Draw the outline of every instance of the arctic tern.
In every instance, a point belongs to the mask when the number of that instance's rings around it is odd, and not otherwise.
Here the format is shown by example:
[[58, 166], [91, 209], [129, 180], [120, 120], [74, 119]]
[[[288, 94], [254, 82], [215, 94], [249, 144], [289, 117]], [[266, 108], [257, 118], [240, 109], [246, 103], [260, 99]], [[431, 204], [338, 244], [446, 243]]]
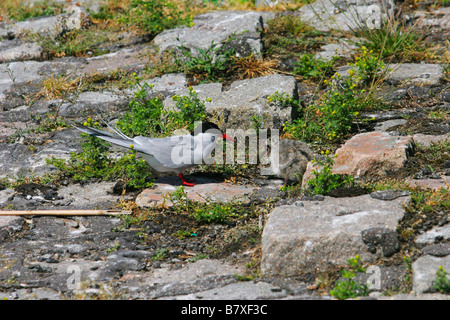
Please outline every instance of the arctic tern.
[[211, 155], [212, 150], [214, 149], [217, 138], [222, 138], [228, 140], [233, 140], [225, 134], [222, 134], [218, 126], [211, 122], [203, 122], [196, 127], [193, 132], [189, 134], [160, 138], [154, 138], [141, 136], [137, 136], [133, 138], [127, 136], [117, 129], [107, 124], [107, 125], [114, 133], [104, 131], [94, 128], [86, 126], [79, 127], [73, 126], [77, 129], [83, 132], [109, 142], [126, 148], [133, 149], [154, 168], [158, 172], [175, 172], [181, 180], [183, 185], [190, 186], [195, 186], [183, 176], [183, 172], [187, 169], [203, 163], [204, 160]]

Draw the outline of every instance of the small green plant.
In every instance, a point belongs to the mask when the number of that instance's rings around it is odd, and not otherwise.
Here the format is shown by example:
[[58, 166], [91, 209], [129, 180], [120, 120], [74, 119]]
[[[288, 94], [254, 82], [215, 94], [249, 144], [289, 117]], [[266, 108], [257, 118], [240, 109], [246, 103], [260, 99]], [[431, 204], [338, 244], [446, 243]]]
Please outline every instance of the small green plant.
[[17, 21], [21, 21], [32, 18], [37, 17], [53, 15], [60, 14], [63, 8], [64, 3], [59, 1], [53, 0], [49, 0], [33, 1], [32, 5], [24, 5], [23, 1], [19, 0], [2, 0], [0, 4], [0, 16], [4, 20], [9, 19], [13, 19]]
[[312, 53], [308, 53], [301, 56], [299, 60], [294, 63], [294, 68], [292, 73], [300, 75], [305, 79], [311, 79], [315, 80], [333, 75], [333, 65], [335, 58], [329, 61], [319, 58], [315, 58]]
[[123, 10], [117, 14], [112, 13], [106, 8], [103, 9], [102, 17], [117, 17], [117, 22], [124, 25], [131, 26], [137, 26], [147, 32], [150, 32], [156, 35], [166, 29], [176, 28], [177, 26], [186, 25], [192, 26], [192, 18], [189, 11], [190, 7], [183, 2], [170, 0], [131, 0], [130, 4]]
[[234, 49], [225, 50], [221, 45], [216, 45], [213, 40], [207, 49], [198, 48], [196, 54], [193, 54], [190, 49], [182, 46], [177, 47], [180, 49], [185, 61], [183, 64], [186, 72], [206, 81], [213, 82], [223, 79], [228, 69], [230, 71], [235, 60], [233, 59], [234, 53]]
[[203, 202], [193, 200], [188, 197], [183, 185], [171, 194], [170, 199], [175, 205], [174, 207], [177, 213], [186, 213], [192, 216], [197, 221], [201, 223], [227, 223], [232, 220], [247, 216], [247, 211], [252, 212], [237, 202], [218, 202], [207, 200]]
[[349, 268], [348, 270], [345, 269], [340, 272], [344, 280], [336, 281], [334, 288], [330, 291], [330, 295], [340, 300], [362, 296], [367, 296], [369, 290], [367, 284], [361, 284], [353, 280], [357, 273], [365, 273], [365, 269], [361, 266], [360, 258], [358, 255], [348, 260]]
[[377, 56], [384, 60], [389, 61], [398, 62], [415, 61], [423, 59], [426, 46], [423, 45], [424, 35], [418, 32], [414, 25], [410, 26], [399, 19], [395, 17], [391, 17], [382, 22], [379, 28], [369, 28], [363, 24], [352, 32], [360, 39], [354, 44], [361, 47], [366, 47], [369, 51], [373, 51]]
[[194, 128], [196, 121], [203, 121], [207, 119], [206, 111], [205, 102], [209, 102], [212, 100], [208, 98], [204, 101], [200, 100], [196, 91], [191, 85], [188, 89], [189, 91], [188, 95], [176, 95], [171, 98], [176, 102], [174, 110], [167, 111], [163, 118], [166, 120], [166, 126], [169, 130], [173, 130], [183, 128], [192, 131]]
[[325, 195], [331, 191], [338, 188], [342, 186], [350, 185], [354, 182], [354, 178], [352, 176], [333, 174], [332, 169], [334, 162], [334, 156], [329, 156], [329, 149], [325, 152], [321, 151], [325, 159], [315, 160], [311, 162], [315, 163], [321, 167], [320, 169], [314, 169], [313, 174], [315, 177], [309, 180], [308, 184], [312, 189], [313, 193]]
[[353, 123], [358, 118], [360, 111], [375, 107], [382, 106], [374, 97], [372, 93], [363, 88], [357, 89], [357, 81], [354, 74], [344, 77], [337, 73], [331, 77], [333, 81], [324, 80], [324, 83], [330, 85], [330, 89], [326, 91], [316, 102], [310, 104], [304, 108], [299, 107], [299, 117], [291, 122], [284, 124], [284, 131], [294, 138], [307, 142], [318, 141], [325, 143], [331, 143], [341, 141], [352, 129]]
[[364, 46], [362, 45], [360, 55], [355, 57], [355, 62], [349, 65], [356, 68], [356, 72], [352, 69], [349, 70], [349, 75], [353, 76], [354, 71], [356, 73], [357, 79], [361, 81], [364, 85], [368, 85], [380, 79], [383, 75], [385, 68], [384, 62], [371, 50], [370, 51]]
[[194, 130], [195, 121], [202, 121], [206, 119], [206, 113], [205, 102], [199, 99], [196, 91], [190, 86], [188, 96], [174, 96], [172, 97], [176, 104], [173, 110], [168, 110], [164, 108], [161, 97], [148, 98], [153, 86], [146, 83], [142, 84], [137, 84], [138, 88], [129, 104], [130, 109], [118, 123], [118, 128], [125, 134], [129, 136], [168, 136], [178, 129]]
[[287, 15], [283, 16], [279, 16], [267, 22], [268, 26], [264, 31], [264, 38], [263, 36], [264, 45], [267, 56], [272, 57], [280, 57], [297, 56], [303, 53], [310, 52], [315, 49], [326, 43], [326, 37], [328, 34], [317, 30], [302, 21], [300, 17], [292, 15]]
[[410, 257], [404, 256], [403, 259], [403, 263], [404, 261], [406, 271], [405, 274], [405, 280], [406, 284], [408, 287], [412, 285], [412, 272], [413, 274], [412, 266], [412, 262]]
[[165, 259], [168, 255], [170, 251], [168, 248], [163, 248], [155, 251], [154, 255], [152, 256], [152, 260], [159, 261], [161, 261]]
[[192, 258], [188, 259], [188, 261], [193, 262], [200, 260], [209, 259], [210, 259], [210, 256], [207, 254], [197, 254]]
[[433, 289], [441, 293], [446, 294], [450, 293], [450, 280], [448, 276], [450, 274], [441, 266], [440, 265], [436, 273], [436, 277], [433, 283]]
[[111, 253], [118, 250], [120, 246], [121, 245], [117, 242], [116, 242], [113, 247], [107, 249], [106, 251], [107, 253]]

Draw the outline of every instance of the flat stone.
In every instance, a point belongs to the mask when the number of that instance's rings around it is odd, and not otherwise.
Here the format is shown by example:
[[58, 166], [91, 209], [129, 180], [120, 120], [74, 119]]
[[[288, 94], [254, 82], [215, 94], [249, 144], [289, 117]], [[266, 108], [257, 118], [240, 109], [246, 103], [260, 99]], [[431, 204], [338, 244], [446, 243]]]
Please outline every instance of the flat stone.
[[449, 189], [450, 187], [450, 176], [445, 176], [441, 175], [439, 179], [425, 178], [427, 179], [420, 179], [406, 178], [405, 181], [408, 184], [412, 187], [420, 187], [426, 189], [437, 190], [441, 188]]
[[416, 238], [415, 243], [420, 247], [422, 247], [426, 245], [434, 244], [436, 240], [443, 240], [445, 241], [450, 240], [450, 224], [447, 224], [443, 226], [437, 226], [426, 232], [420, 235]]
[[13, 40], [7, 40], [0, 42], [0, 63], [8, 62], [12, 61], [35, 60], [40, 60], [43, 56], [43, 48], [39, 45], [35, 43], [29, 43], [21, 41]]
[[[14, 194], [15, 193], [14, 189], [5, 189], [0, 191], [0, 206], [5, 204]], [[0, 223], [0, 228], [2, 225], [0, 221]]]
[[310, 4], [306, 4], [298, 10], [300, 17], [306, 22], [315, 28], [321, 31], [337, 30], [344, 31], [349, 31], [366, 27], [371, 29], [376, 28], [380, 28], [382, 22], [388, 15], [393, 13], [395, 6], [392, 1], [383, 1], [380, 8], [380, 1], [372, 0], [358, 0], [350, 2], [340, 1], [335, 2], [328, 0], [318, 0]]
[[[438, 85], [444, 80], [444, 69], [440, 64], [418, 63], [401, 63], [397, 64], [386, 64], [385, 67], [386, 72], [383, 76], [386, 82], [392, 85]], [[338, 68], [337, 72], [342, 76], [347, 77], [349, 69], [356, 71], [357, 67], [343, 66]], [[401, 92], [397, 92], [398, 95]]]
[[431, 85], [437, 85], [441, 82], [444, 77], [444, 67], [438, 64], [418, 63], [402, 63], [397, 65], [395, 64], [389, 64], [386, 66], [387, 70], [387, 81], [397, 85], [400, 84]]
[[[186, 89], [188, 86], [188, 82], [185, 74], [165, 74], [160, 77], [156, 77], [148, 80], [143, 81], [140, 83], [141, 85], [146, 84], [152, 86], [150, 93], [158, 94], [164, 96], [176, 94], [182, 92], [186, 93]], [[133, 88], [134, 89], [129, 89], [125, 90], [125, 93], [130, 96], [135, 93], [137, 89]]]
[[352, 53], [354, 52], [357, 47], [351, 44], [343, 42], [339, 42], [341, 43], [333, 43], [322, 46], [321, 49], [322, 51], [318, 52], [315, 56], [316, 58], [320, 58], [327, 61], [330, 61], [334, 58], [332, 57], [351, 58]]
[[[371, 132], [356, 135], [349, 140], [340, 148], [336, 152], [336, 156], [333, 168], [333, 172], [339, 174], [349, 174], [356, 177], [360, 177], [370, 173], [380, 176], [384, 176], [389, 172], [402, 168], [412, 150], [413, 139], [409, 136], [397, 136], [382, 132]], [[378, 171], [373, 169], [378, 167]]]
[[5, 92], [13, 87], [13, 85], [24, 85], [30, 83], [30, 82], [41, 81], [46, 78], [53, 76], [65, 75], [73, 72], [83, 64], [84, 61], [72, 59], [59, 59], [52, 61], [45, 61], [41, 62], [33, 61], [29, 61], [5, 63], [0, 64], [0, 102], [3, 102]]
[[144, 292], [143, 297], [149, 298], [159, 298], [181, 296], [197, 292], [205, 291], [214, 288], [224, 286], [237, 281], [236, 275], [245, 275], [245, 268], [238, 265], [234, 265], [218, 260], [202, 259], [186, 265], [179, 269], [174, 269], [169, 266], [164, 264], [159, 268], [154, 269], [149, 272], [131, 272], [123, 276], [120, 280], [123, 288], [130, 291], [134, 289], [139, 292]]
[[426, 246], [423, 250], [423, 253], [429, 255], [437, 257], [444, 257], [450, 255], [450, 243], [437, 243], [439, 244], [434, 244]]
[[58, 21], [58, 16], [46, 16], [27, 20], [18, 22], [12, 25], [4, 23], [0, 27], [0, 38], [5, 37], [17, 37], [24, 33], [29, 32], [35, 34], [39, 34], [43, 35], [48, 34], [52, 34], [56, 36]]
[[368, 195], [348, 198], [339, 198], [325, 197], [324, 201], [303, 201], [303, 206], [288, 205], [275, 208], [270, 214], [262, 235], [262, 247], [261, 270], [266, 275], [273, 275], [286, 276], [320, 272], [339, 266], [345, 265], [347, 260], [357, 255], [361, 256], [362, 261], [370, 262], [383, 254], [382, 244], [373, 242], [368, 244], [364, 242], [363, 235], [367, 229], [382, 228], [388, 235], [393, 236], [404, 214], [403, 203], [409, 201], [409, 197], [404, 197], [389, 201], [385, 201], [374, 199]]
[[386, 201], [390, 201], [399, 198], [399, 197], [408, 196], [410, 195], [410, 192], [403, 190], [383, 190], [381, 191], [376, 191], [371, 193], [370, 196], [373, 198]]
[[407, 120], [403, 119], [394, 119], [392, 120], [387, 120], [380, 123], [377, 123], [375, 126], [374, 131], [384, 131], [388, 132], [392, 128], [403, 125], [407, 123]]
[[424, 10], [414, 12], [414, 18], [418, 18], [418, 26], [423, 27], [437, 27], [443, 29], [450, 29], [450, 7], [442, 7], [436, 10], [431, 10], [428, 12]]
[[144, 50], [140, 50], [135, 48], [125, 48], [115, 52], [93, 57], [86, 58], [86, 64], [81, 67], [77, 72], [77, 74], [81, 75], [85, 74], [89, 75], [97, 73], [101, 73], [105, 74], [119, 70], [142, 69], [146, 64], [148, 59], [143, 57]]
[[[286, 94], [290, 97], [297, 98], [297, 85], [295, 77], [275, 74], [252, 79], [237, 81], [232, 83], [228, 91], [223, 91], [222, 84], [218, 83], [201, 85], [193, 87], [201, 100], [212, 99], [205, 104], [207, 113], [220, 125], [224, 125], [228, 129], [241, 129], [246, 130], [252, 127], [254, 116], [259, 116], [263, 121], [262, 128], [269, 128], [280, 129], [285, 121], [290, 121], [296, 117], [298, 110], [289, 106], [282, 106], [276, 102], [268, 102], [266, 98], [278, 91], [279, 94]], [[170, 96], [164, 100], [164, 106], [169, 109], [174, 108], [176, 103]], [[188, 95], [188, 89], [185, 89], [178, 93], [180, 95]]]
[[87, 206], [92, 207], [97, 203], [108, 202], [114, 204], [120, 199], [124, 198], [124, 196], [114, 195], [112, 192], [115, 182], [102, 182], [98, 183], [92, 183], [84, 185], [84, 186], [76, 184], [62, 187], [58, 190], [58, 195], [66, 200], [71, 200], [70, 205], [74, 207], [83, 207]]
[[[153, 42], [159, 49], [160, 53], [173, 49], [177, 50], [178, 46], [182, 46], [190, 50], [193, 55], [197, 55], [199, 49], [205, 50], [211, 47], [212, 43], [217, 46], [222, 46], [225, 41], [227, 46], [231, 46], [235, 48], [238, 56], [249, 56], [251, 53], [259, 55], [262, 53], [262, 41], [260, 35], [263, 26], [262, 13], [249, 11], [214, 11], [195, 16], [193, 20], [194, 25], [190, 27], [179, 28], [166, 30], [156, 36]], [[235, 40], [228, 41], [231, 37]]]
[[76, 129], [69, 129], [54, 132], [51, 137], [52, 141], [49, 141], [45, 144], [36, 146], [33, 150], [26, 145], [21, 143], [8, 144], [8, 143], [0, 144], [0, 177], [21, 175], [28, 176], [31, 174], [40, 175], [54, 171], [55, 167], [47, 165], [46, 159], [52, 157], [69, 160], [71, 152], [75, 152], [79, 150], [79, 144], [80, 136]]
[[435, 257], [428, 255], [426, 255], [419, 258], [412, 264], [413, 276], [413, 290], [415, 294], [420, 294], [430, 292], [438, 270], [439, 266], [442, 266], [446, 271], [450, 271], [450, 255], [443, 257]]
[[129, 99], [122, 95], [112, 92], [105, 91], [103, 92], [84, 92], [78, 95], [73, 102], [66, 102], [61, 104], [59, 110], [59, 115], [66, 117], [77, 117], [81, 116], [86, 118], [96, 113], [108, 113], [120, 110], [129, 105]]
[[[208, 178], [198, 177], [193, 177], [195, 184], [193, 187], [184, 187], [188, 198], [195, 201], [205, 202], [206, 199], [223, 202], [236, 200], [239, 201], [249, 201], [249, 197], [258, 187], [239, 185], [225, 182], [215, 181]], [[182, 185], [180, 179], [177, 177], [164, 177], [156, 180], [153, 188], [146, 189], [139, 194], [136, 199], [136, 204], [142, 207], [154, 207], [163, 206], [170, 207], [174, 205], [170, 199], [170, 195]]]
[[193, 293], [186, 295], [170, 297], [179, 300], [245, 300], [268, 299], [279, 299], [288, 296], [288, 294], [286, 290], [263, 281], [257, 282], [242, 282], [234, 283], [218, 288]]
[[[413, 140], [411, 136], [395, 136], [385, 132], [376, 131], [374, 132], [357, 134], [349, 140], [340, 148], [336, 152], [336, 156], [332, 170], [333, 174], [350, 175], [358, 179], [364, 179], [370, 177], [384, 177], [388, 176], [390, 172], [394, 172], [402, 168], [407, 160], [413, 149]], [[315, 168], [321, 170], [310, 162], [303, 177], [302, 186], [306, 187], [308, 182], [313, 176], [312, 172]]]
[[29, 33], [47, 36], [55, 37], [63, 31], [78, 30], [85, 26], [90, 22], [89, 15], [85, 10], [85, 9], [75, 4], [67, 6], [66, 13], [54, 16], [47, 16], [29, 19], [12, 24], [6, 23], [0, 23], [0, 38], [7, 38], [18, 37], [24, 34]]
[[447, 141], [450, 141], [450, 133], [443, 135], [430, 135], [422, 134], [418, 133], [413, 135], [414, 142], [423, 146], [427, 147], [433, 145], [431, 144], [439, 143]]

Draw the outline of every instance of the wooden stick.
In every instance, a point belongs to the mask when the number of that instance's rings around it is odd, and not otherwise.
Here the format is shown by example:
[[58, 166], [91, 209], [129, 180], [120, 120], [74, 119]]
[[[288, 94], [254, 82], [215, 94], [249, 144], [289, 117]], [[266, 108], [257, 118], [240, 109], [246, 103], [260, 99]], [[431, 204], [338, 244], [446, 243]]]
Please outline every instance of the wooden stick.
[[8, 211], [0, 211], [0, 216], [19, 215], [41, 215], [64, 216], [87, 216], [108, 215], [131, 214], [131, 211], [113, 210], [12, 210]]

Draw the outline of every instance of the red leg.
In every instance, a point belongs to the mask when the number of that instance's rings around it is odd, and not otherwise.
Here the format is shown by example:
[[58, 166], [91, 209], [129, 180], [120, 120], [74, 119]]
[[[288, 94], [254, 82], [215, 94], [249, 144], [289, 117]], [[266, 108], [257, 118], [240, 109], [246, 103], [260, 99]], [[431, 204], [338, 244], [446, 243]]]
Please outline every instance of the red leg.
[[195, 184], [191, 182], [184, 177], [182, 173], [178, 173], [180, 174], [178, 175], [182, 182], [182, 184], [190, 187], [193, 187]]

